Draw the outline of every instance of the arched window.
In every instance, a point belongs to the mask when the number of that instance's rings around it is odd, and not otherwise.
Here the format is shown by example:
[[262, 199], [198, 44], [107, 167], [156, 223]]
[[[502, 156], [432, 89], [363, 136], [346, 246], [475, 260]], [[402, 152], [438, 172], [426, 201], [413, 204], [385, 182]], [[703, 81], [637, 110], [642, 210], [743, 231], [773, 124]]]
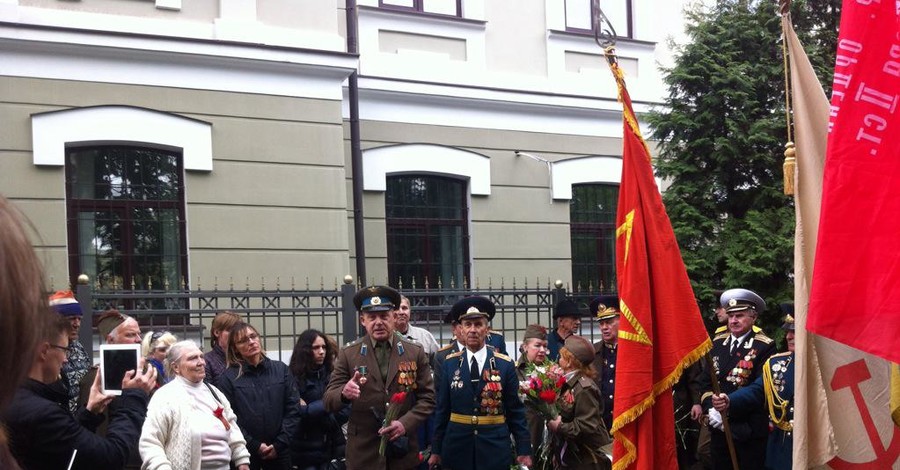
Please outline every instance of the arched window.
[[451, 284], [460, 285], [469, 277], [470, 269], [468, 246], [468, 194], [466, 181], [441, 175], [388, 175], [385, 196], [388, 274], [391, 285], [409, 288], [413, 286], [424, 287], [426, 280], [430, 286], [436, 286], [439, 280], [446, 287]]
[[183, 284], [187, 266], [187, 253], [185, 231], [183, 160], [180, 152], [120, 144], [67, 148], [65, 161], [69, 266], [71, 280], [84, 272], [103, 289], [129, 288], [161, 290], [174, 289]]
[[581, 290], [616, 292], [615, 260], [615, 221], [619, 186], [614, 184], [590, 183], [572, 185], [572, 198], [570, 202], [570, 229], [572, 256], [572, 285]]

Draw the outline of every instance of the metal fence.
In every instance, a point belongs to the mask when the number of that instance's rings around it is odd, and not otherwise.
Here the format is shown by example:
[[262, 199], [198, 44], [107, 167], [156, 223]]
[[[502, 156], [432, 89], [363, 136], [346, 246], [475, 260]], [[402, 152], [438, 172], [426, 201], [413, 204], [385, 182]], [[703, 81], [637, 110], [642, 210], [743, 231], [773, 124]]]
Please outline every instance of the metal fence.
[[[213, 318], [220, 312], [229, 311], [239, 314], [258, 329], [263, 339], [263, 346], [270, 357], [287, 362], [299, 334], [312, 327], [334, 337], [341, 344], [354, 340], [363, 333], [352, 300], [358, 288], [348, 277], [342, 285], [333, 288], [274, 290], [227, 289], [150, 291], [146, 290], [96, 290], [87, 284], [78, 284], [76, 294], [81, 305], [90, 305], [95, 318], [111, 307], [137, 319], [143, 333], [162, 330], [170, 331], [180, 339], [193, 339], [206, 350], [210, 347], [209, 332]], [[463, 297], [477, 295], [488, 297], [497, 305], [497, 314], [491, 323], [491, 328], [503, 334], [506, 339], [509, 352], [514, 353], [527, 325], [536, 323], [550, 327], [554, 324], [552, 314], [554, 306], [565, 297], [575, 299], [586, 316], [588, 302], [597, 292], [568, 292], [560, 282], [548, 284], [541, 286], [518, 285], [481, 288], [449, 287], [404, 289], [401, 293], [409, 298], [412, 312], [411, 323], [430, 331], [441, 345], [453, 338], [449, 326], [443, 323], [444, 317], [454, 303]], [[97, 350], [100, 340], [94, 322], [85, 321], [79, 337], [87, 350]], [[590, 321], [582, 323], [582, 333], [593, 341], [598, 332]]]

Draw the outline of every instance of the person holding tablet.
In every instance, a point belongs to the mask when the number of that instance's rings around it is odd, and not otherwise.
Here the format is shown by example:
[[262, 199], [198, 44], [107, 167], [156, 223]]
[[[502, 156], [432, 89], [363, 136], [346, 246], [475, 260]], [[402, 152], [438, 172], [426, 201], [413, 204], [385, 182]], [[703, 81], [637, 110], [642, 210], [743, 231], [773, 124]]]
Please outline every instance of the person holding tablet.
[[146, 411], [149, 395], [156, 382], [156, 370], [152, 368], [145, 374], [140, 369], [129, 371], [122, 383], [123, 394], [117, 398], [118, 406], [112, 411], [106, 435], [102, 437], [93, 432], [112, 398], [100, 392], [100, 377], [96, 375], [89, 394], [86, 408], [80, 408], [75, 418], [70, 414], [66, 406], [67, 396], [60, 389], [49, 386], [57, 381], [69, 347], [68, 331], [70, 323], [65, 319], [58, 319], [40, 344], [26, 380], [19, 388], [3, 419], [9, 433], [12, 454], [24, 468], [31, 470], [54, 469], [121, 469], [136, 446]]

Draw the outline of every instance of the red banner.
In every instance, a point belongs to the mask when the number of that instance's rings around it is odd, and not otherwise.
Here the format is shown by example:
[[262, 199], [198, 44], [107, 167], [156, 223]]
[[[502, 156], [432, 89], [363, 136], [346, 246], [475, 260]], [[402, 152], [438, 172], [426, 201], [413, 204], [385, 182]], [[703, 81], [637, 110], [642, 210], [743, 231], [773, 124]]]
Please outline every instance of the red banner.
[[810, 331], [894, 362], [900, 362], [900, 348], [896, 348], [900, 330], [900, 116], [900, 28], [895, 1], [844, 0], [834, 78], [819, 230], [807, 325]]
[[649, 151], [642, 137], [621, 72], [617, 64], [611, 64], [624, 110], [624, 143], [622, 173], [617, 210], [617, 280], [621, 312], [612, 432], [615, 438], [614, 469], [634, 468], [652, 470], [677, 467], [674, 428], [674, 416], [671, 388], [684, 369], [710, 349], [711, 344], [703, 323], [672, 228], [653, 175]]

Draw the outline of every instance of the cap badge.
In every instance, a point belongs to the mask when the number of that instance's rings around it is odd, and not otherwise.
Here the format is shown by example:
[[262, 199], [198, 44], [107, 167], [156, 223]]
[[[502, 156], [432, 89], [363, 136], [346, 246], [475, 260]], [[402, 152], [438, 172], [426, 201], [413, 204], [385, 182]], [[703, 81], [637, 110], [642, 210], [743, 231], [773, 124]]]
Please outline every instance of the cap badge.
[[600, 314], [607, 309], [607, 306], [601, 303], [598, 306], [597, 312], [598, 316]]
[[481, 312], [477, 307], [473, 306], [467, 309], [466, 314], [477, 313], [481, 313]]
[[376, 306], [381, 304], [381, 298], [377, 296], [375, 296], [371, 298], [370, 303], [372, 305], [376, 305]]
[[733, 307], [737, 305], [738, 303], [737, 299], [733, 298], [731, 298], [730, 300], [729, 298], [728, 305], [731, 307]]

